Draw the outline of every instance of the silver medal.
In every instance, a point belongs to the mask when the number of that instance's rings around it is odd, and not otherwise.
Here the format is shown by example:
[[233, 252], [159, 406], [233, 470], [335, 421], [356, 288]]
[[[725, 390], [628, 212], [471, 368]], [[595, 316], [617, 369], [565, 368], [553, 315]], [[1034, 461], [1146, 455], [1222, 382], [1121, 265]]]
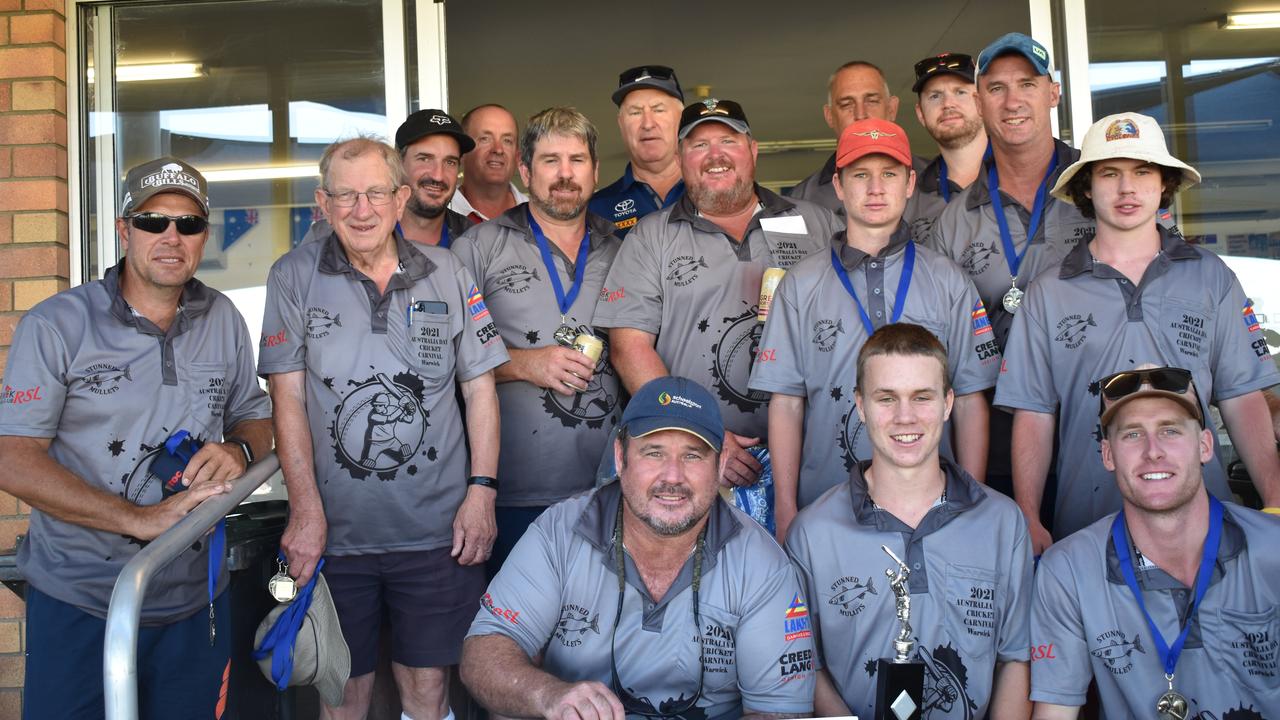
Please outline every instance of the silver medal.
[[553, 338], [559, 345], [572, 348], [575, 340], [578, 334], [577, 330], [563, 323], [553, 332]]
[[1188, 716], [1188, 702], [1186, 698], [1174, 690], [1170, 689], [1162, 694], [1158, 700], [1156, 707], [1157, 717], [1161, 720], [1185, 720]]
[[1013, 285], [1004, 295], [1002, 302], [1004, 308], [1008, 313], [1013, 314], [1018, 310], [1023, 299], [1025, 292]]
[[288, 565], [278, 561], [278, 572], [268, 581], [268, 591], [277, 602], [289, 602], [293, 600], [297, 592], [296, 584], [293, 578], [288, 575]]

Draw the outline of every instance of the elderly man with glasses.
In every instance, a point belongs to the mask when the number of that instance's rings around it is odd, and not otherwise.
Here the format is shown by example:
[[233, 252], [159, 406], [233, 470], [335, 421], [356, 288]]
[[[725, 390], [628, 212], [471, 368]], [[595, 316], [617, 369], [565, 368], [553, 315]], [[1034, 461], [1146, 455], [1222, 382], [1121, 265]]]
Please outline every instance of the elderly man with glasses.
[[812, 712], [814, 684], [810, 616], [797, 578], [784, 553], [761, 526], [722, 500], [717, 491], [717, 465], [725, 431], [716, 399], [692, 379], [660, 376], [638, 389], [627, 408], [613, 449], [620, 480], [552, 507], [530, 527], [484, 595], [464, 647], [462, 677], [468, 688], [489, 711], [509, 716], [622, 720], [626, 717], [705, 719], [798, 717]]
[[[433, 245], [412, 246], [395, 227], [411, 193], [398, 151], [381, 141], [359, 138], [330, 145], [321, 158], [322, 184], [315, 197], [333, 227], [329, 235], [296, 248], [276, 262], [269, 275], [258, 372], [270, 380], [281, 464], [289, 494], [290, 518], [280, 545], [299, 584], [307, 582], [324, 553], [325, 574], [353, 660], [342, 707], [325, 709], [326, 717], [364, 717], [369, 705], [378, 653], [380, 618], [387, 613], [392, 624], [392, 667], [406, 716], [418, 720], [453, 718], [447, 702], [448, 666], [457, 662], [469, 608], [484, 586], [483, 568], [494, 540], [499, 421], [493, 369], [509, 359], [472, 275], [451, 251]], [[455, 383], [465, 401], [465, 419], [459, 408]]]

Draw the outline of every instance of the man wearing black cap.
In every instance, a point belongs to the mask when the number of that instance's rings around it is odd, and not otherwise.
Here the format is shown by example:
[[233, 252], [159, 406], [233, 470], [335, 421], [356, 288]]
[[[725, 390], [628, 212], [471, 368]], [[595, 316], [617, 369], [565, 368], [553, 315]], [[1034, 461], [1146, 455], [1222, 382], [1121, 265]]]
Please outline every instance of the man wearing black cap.
[[598, 191], [591, 201], [590, 211], [614, 222], [616, 236], [622, 239], [641, 217], [674, 204], [685, 193], [677, 153], [679, 112], [683, 105], [683, 94], [674, 71], [670, 67], [651, 65], [632, 68], [620, 74], [619, 87], [611, 97], [619, 108], [618, 125], [630, 159], [621, 179]]
[[638, 388], [622, 417], [622, 429], [613, 449], [620, 480], [551, 507], [534, 522], [485, 593], [464, 645], [461, 675], [469, 690], [490, 711], [508, 716], [616, 720], [634, 716], [715, 720], [802, 717], [813, 711], [813, 629], [794, 569], [765, 529], [723, 500], [717, 492], [717, 466], [724, 433], [717, 402], [705, 388], [688, 378], [660, 377]]
[[[31, 505], [30, 531], [18, 554], [18, 566], [27, 582], [25, 718], [101, 717], [103, 710], [103, 641], [108, 603], [120, 570], [149, 541], [163, 533], [208, 498], [226, 492], [250, 462], [271, 450], [270, 404], [254, 376], [252, 346], [243, 318], [225, 296], [193, 279], [208, 235], [209, 203], [205, 178], [187, 162], [166, 156], [134, 167], [126, 176], [123, 208], [114, 228], [125, 256], [100, 279], [59, 293], [30, 309], [16, 329], [0, 391], [0, 489]], [[220, 552], [211, 554], [218, 533], [186, 550], [155, 578], [142, 606], [137, 672], [142, 717], [210, 718], [224, 693], [230, 651], [228, 573]], [[182, 431], [203, 444], [184, 465], [165, 447]]]
[[672, 206], [643, 218], [623, 244], [606, 280], [594, 323], [609, 330], [613, 361], [626, 387], [634, 391], [651, 379], [671, 373], [692, 377], [718, 392], [726, 427], [723, 478], [737, 485], [753, 484], [762, 465], [745, 449], [766, 441], [768, 394], [748, 389], [751, 367], [756, 358], [761, 329], [758, 318], [761, 282], [767, 268], [787, 269], [809, 254], [824, 248], [840, 223], [831, 212], [809, 201], [784, 199], [754, 182], [757, 148], [742, 107], [734, 101], [711, 99], [686, 106], [680, 124], [680, 160], [687, 194]]
[[448, 208], [457, 187], [462, 156], [475, 149], [475, 142], [454, 118], [442, 110], [424, 109], [411, 114], [396, 132], [395, 143], [399, 151], [413, 191], [399, 224], [406, 240], [422, 245], [438, 245], [446, 248], [472, 225], [468, 218]]
[[918, 96], [915, 111], [917, 119], [939, 146], [940, 154], [919, 172], [915, 191], [908, 201], [903, 219], [911, 226], [915, 238], [926, 239], [934, 221], [950, 201], [977, 177], [988, 140], [976, 103], [975, 68], [973, 59], [969, 55], [949, 52], [921, 60], [914, 66], [916, 79], [912, 89]]

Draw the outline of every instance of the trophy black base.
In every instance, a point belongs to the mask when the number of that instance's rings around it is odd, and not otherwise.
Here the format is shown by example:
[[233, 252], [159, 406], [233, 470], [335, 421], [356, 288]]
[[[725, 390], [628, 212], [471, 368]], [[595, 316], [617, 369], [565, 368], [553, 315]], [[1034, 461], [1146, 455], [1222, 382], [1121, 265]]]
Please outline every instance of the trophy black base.
[[924, 664], [919, 662], [896, 663], [884, 658], [877, 660], [876, 671], [876, 687], [875, 720], [920, 720], [923, 704]]

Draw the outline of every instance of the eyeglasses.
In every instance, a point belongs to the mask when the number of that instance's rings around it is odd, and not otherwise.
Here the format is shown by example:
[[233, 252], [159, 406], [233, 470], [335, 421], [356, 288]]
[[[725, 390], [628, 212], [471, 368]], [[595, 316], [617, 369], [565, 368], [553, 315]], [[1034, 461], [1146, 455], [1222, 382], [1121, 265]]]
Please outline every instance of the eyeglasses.
[[934, 57], [927, 58], [918, 62], [914, 66], [914, 70], [917, 81], [934, 73], [945, 70], [962, 70], [968, 73], [974, 72], [974, 61], [972, 57], [966, 54], [958, 53], [945, 53]]
[[146, 212], [129, 215], [127, 217], [133, 227], [148, 233], [159, 234], [166, 231], [171, 221], [175, 224], [179, 235], [195, 235], [204, 232], [208, 226], [207, 218], [195, 215], [171, 216], [155, 212]]
[[361, 195], [365, 196], [371, 205], [385, 205], [389, 203], [395, 193], [395, 188], [372, 188], [364, 192], [346, 191], [335, 193], [324, 189], [320, 190], [326, 195], [339, 207], [347, 208], [354, 207], [358, 202]]
[[1097, 382], [1097, 389], [1105, 400], [1113, 402], [1136, 392], [1144, 386], [1149, 386], [1153, 389], [1180, 394], [1189, 392], [1192, 381], [1192, 373], [1187, 369], [1167, 367], [1117, 372], [1102, 379]]
[[619, 75], [619, 87], [645, 79], [652, 79], [670, 81], [675, 81], [675, 73], [672, 68], [658, 65], [647, 65], [628, 69]]
[[687, 713], [691, 717], [702, 717], [702, 712], [693, 713], [703, 692], [705, 676], [705, 665], [701, 639], [700, 602], [700, 588], [706, 531], [705, 526], [698, 536], [695, 549], [693, 575], [691, 584], [695, 637], [699, 637], [699, 680], [696, 692], [686, 700], [683, 693], [677, 698], [662, 701], [656, 707], [649, 698], [636, 696], [622, 685], [616, 665], [616, 633], [621, 620], [625, 586], [625, 563], [622, 536], [622, 505], [625, 501], [620, 498], [613, 538], [618, 586], [617, 610], [611, 635], [610, 657], [611, 671], [611, 690], [621, 703], [627, 715], [637, 715], [647, 718], [684, 718]]

